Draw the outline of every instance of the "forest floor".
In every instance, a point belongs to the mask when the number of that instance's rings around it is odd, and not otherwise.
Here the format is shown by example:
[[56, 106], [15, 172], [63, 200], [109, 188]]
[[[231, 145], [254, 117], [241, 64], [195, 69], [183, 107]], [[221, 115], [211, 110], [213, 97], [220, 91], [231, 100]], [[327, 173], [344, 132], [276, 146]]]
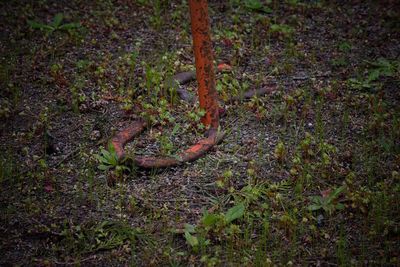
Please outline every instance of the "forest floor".
[[[168, 88], [165, 81], [178, 72], [194, 69], [189, 13], [186, 1], [137, 0], [61, 1], [1, 1], [0, 6], [0, 77], [1, 88], [0, 95], [0, 265], [33, 266], [77, 265], [116, 266], [124, 265], [153, 266], [306, 266], [400, 266], [400, 4], [396, 1], [209, 1], [209, 6], [216, 63], [229, 64], [233, 70], [217, 74], [217, 89], [226, 114], [221, 120], [221, 128], [225, 133], [224, 140], [202, 159], [176, 167], [157, 170], [142, 170], [126, 163], [113, 161], [114, 152], [107, 145], [112, 135], [138, 117], [146, 119], [152, 126], [126, 147], [130, 155], [174, 155], [200, 138], [205, 130], [199, 122], [203, 110], [177, 99], [175, 88]], [[233, 96], [241, 97], [246, 90], [268, 87], [269, 94], [244, 101], [228, 101]], [[184, 87], [195, 95], [196, 81]]]

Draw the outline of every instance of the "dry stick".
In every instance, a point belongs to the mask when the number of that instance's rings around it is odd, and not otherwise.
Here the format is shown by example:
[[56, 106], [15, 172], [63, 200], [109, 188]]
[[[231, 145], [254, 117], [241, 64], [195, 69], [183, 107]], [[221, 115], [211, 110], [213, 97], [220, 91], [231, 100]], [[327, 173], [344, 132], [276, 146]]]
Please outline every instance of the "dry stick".
[[79, 151], [82, 148], [80, 147], [77, 148], [70, 152], [62, 158], [62, 159], [55, 163], [50, 166], [51, 168], [55, 168], [62, 164], [64, 162], [69, 158]]
[[[37, 224], [41, 226], [47, 228], [45, 229], [49, 229], [51, 228], [41, 222], [34, 218], [31, 218], [32, 222], [33, 221]], [[49, 233], [56, 236], [62, 236], [62, 233], [57, 232], [50, 230], [48, 230], [48, 234]]]
[[140, 201], [147, 202], [145, 201], [156, 202], [182, 202], [191, 201], [188, 199], [156, 199], [148, 198], [144, 199], [144, 198], [140, 196], [135, 194], [134, 197], [140, 200]]
[[[75, 149], [62, 158], [61, 160], [55, 163], [48, 167], [52, 168], [55, 168], [62, 164], [64, 162], [69, 158], [74, 155], [74, 154], [80, 150], [80, 147], [79, 147]], [[29, 172], [33, 170], [33, 168], [30, 168], [26, 170], [19, 173], [17, 174], [20, 175], [24, 175]]]

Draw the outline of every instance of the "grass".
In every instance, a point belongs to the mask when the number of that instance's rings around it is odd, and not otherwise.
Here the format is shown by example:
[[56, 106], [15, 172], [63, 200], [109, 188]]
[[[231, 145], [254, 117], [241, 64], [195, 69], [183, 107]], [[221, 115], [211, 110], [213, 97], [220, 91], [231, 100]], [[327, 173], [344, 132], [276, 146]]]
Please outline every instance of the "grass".
[[[115, 160], [112, 149], [104, 150], [113, 133], [131, 119], [142, 116], [150, 122], [151, 128], [127, 147], [133, 155], [173, 155], [194, 142], [205, 131], [198, 123], [204, 111], [177, 99], [174, 90], [163, 83], [176, 72], [193, 69], [188, 9], [184, 3], [156, 1], [133, 1], [122, 8], [112, 1], [100, 1], [97, 5], [77, 3], [76, 10], [54, 2], [49, 10], [31, 3], [10, 2], [10, 6], [3, 5], [7, 29], [4, 41], [7, 57], [1, 59], [1, 83], [6, 90], [0, 92], [1, 145], [0, 166], [1, 195], [0, 199], [1, 223], [2, 264], [41, 265], [73, 264], [183, 266], [190, 265], [227, 266], [335, 265], [346, 266], [375, 265], [396, 266], [399, 262], [399, 155], [400, 111], [398, 107], [400, 62], [393, 54], [398, 38], [391, 26], [395, 21], [391, 7], [380, 5], [380, 10], [369, 17], [359, 18], [373, 9], [370, 3], [339, 6], [334, 3], [287, 1], [210, 2], [217, 62], [223, 61], [232, 65], [233, 71], [217, 75], [217, 89], [228, 114], [220, 121], [226, 135], [222, 144], [197, 162], [170, 169], [126, 172], [129, 166]], [[267, 86], [272, 83], [277, 86], [271, 94], [244, 102], [227, 101], [232, 97], [240, 98], [246, 90]], [[348, 29], [340, 23], [355, 18], [358, 27]], [[371, 39], [380, 34], [391, 34], [392, 39], [384, 42]], [[82, 25], [63, 31], [64, 20]], [[113, 186], [107, 186], [107, 178], [114, 175], [119, 177]], [[11, 9], [19, 12], [24, 19], [10, 16]], [[376, 28], [380, 31], [370, 33], [367, 38], [359, 37]], [[363, 39], [377, 45], [366, 48]], [[195, 94], [195, 83], [186, 87]], [[50, 141], [56, 151], [49, 154]], [[32, 28], [32, 21], [42, 22]]]

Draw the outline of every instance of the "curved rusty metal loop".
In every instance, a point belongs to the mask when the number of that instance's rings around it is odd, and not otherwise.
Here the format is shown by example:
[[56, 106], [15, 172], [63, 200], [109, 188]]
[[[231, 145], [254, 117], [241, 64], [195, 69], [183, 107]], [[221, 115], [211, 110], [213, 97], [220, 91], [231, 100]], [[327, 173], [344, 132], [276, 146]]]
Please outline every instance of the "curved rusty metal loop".
[[134, 138], [144, 131], [147, 127], [147, 123], [143, 120], [136, 120], [123, 130], [119, 132], [112, 138], [111, 142], [114, 147], [114, 148], [119, 159], [121, 159], [125, 157], [125, 155], [124, 146]]
[[176, 157], [137, 157], [133, 160], [137, 166], [144, 168], [159, 168], [176, 166], [181, 164], [185, 162], [189, 162], [194, 161], [198, 159], [207, 153], [213, 146], [217, 144], [221, 141], [223, 137], [223, 133], [219, 133], [217, 129], [212, 129], [208, 137], [200, 140], [195, 144], [186, 150], [182, 152]]
[[[211, 149], [215, 145], [222, 141], [223, 133], [219, 132], [218, 129], [211, 128], [208, 132], [208, 136], [200, 140], [195, 144], [175, 157], [137, 157], [133, 159], [136, 166], [144, 168], [158, 168], [169, 167], [179, 165], [185, 162], [191, 162], [201, 157]], [[124, 146], [135, 137], [145, 130], [147, 123], [141, 120], [139, 120], [134, 122], [123, 130], [119, 132], [113, 137], [111, 141], [116, 151], [118, 158], [123, 159], [125, 156]]]

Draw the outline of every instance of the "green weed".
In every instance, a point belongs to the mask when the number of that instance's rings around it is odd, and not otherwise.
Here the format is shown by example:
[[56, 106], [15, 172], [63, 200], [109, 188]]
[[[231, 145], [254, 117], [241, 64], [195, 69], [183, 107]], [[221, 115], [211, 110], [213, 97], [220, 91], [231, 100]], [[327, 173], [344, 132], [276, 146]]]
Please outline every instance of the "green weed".
[[47, 24], [31, 20], [27, 21], [28, 25], [33, 29], [38, 29], [45, 32], [46, 36], [52, 35], [51, 34], [55, 31], [69, 31], [77, 29], [78, 29], [82, 26], [78, 23], [70, 23], [62, 24], [62, 23], [64, 16], [62, 13], [57, 13], [59, 14], [56, 14], [51, 23]]
[[351, 88], [369, 90], [377, 91], [377, 89], [381, 88], [382, 84], [379, 82], [381, 78], [390, 77], [399, 80], [400, 76], [400, 66], [399, 62], [395, 61], [391, 61], [384, 58], [380, 58], [374, 62], [370, 61], [366, 61], [368, 67], [364, 75], [358, 78], [352, 78], [348, 80], [348, 83]]
[[[231, 227], [231, 223], [239, 218], [243, 217], [245, 211], [245, 207], [244, 203], [239, 203], [239, 204], [231, 208], [224, 214], [215, 214], [206, 212], [203, 216], [198, 226], [195, 226], [188, 224], [185, 225], [184, 235], [187, 242], [194, 250], [196, 252], [200, 249], [204, 250], [206, 246], [210, 245], [210, 240], [206, 238], [209, 232], [225, 231], [228, 235], [232, 229]], [[198, 236], [193, 234], [198, 233]]]
[[[262, 1], [258, 0], [245, 0], [244, 2], [244, 6], [248, 9], [252, 11], [256, 11], [266, 13], [271, 13], [272, 11], [271, 9], [263, 4]], [[268, 3], [269, 4], [273, 1], [269, 0]]]
[[3, 182], [10, 180], [12, 177], [16, 177], [17, 169], [17, 165], [14, 158], [13, 157], [12, 153], [5, 151], [0, 156], [0, 184]]
[[331, 215], [335, 210], [341, 210], [345, 207], [342, 203], [338, 202], [338, 199], [341, 193], [345, 190], [346, 186], [341, 186], [333, 190], [326, 195], [324, 196], [314, 196], [310, 197], [312, 204], [308, 206], [308, 210], [313, 211], [323, 210], [329, 214]]
[[60, 234], [62, 239], [61, 242], [60, 250], [67, 255], [75, 256], [83, 255], [102, 250], [109, 250], [126, 245], [132, 253], [134, 253], [135, 246], [138, 239], [140, 240], [144, 238], [143, 231], [139, 228], [134, 228], [122, 222], [103, 221], [93, 225], [77, 225], [65, 224], [64, 228]]
[[124, 172], [130, 172], [131, 170], [128, 166], [124, 164], [127, 160], [127, 158], [121, 161], [118, 157], [114, 147], [111, 142], [108, 146], [108, 151], [101, 147], [100, 154], [95, 155], [95, 157], [98, 161], [99, 162], [98, 169], [102, 170], [103, 171], [115, 171], [115, 173], [117, 177], [121, 177], [122, 176]]
[[269, 31], [274, 34], [280, 35], [286, 38], [290, 38], [293, 34], [295, 30], [291, 26], [284, 24], [272, 24], [270, 25], [270, 29]]

